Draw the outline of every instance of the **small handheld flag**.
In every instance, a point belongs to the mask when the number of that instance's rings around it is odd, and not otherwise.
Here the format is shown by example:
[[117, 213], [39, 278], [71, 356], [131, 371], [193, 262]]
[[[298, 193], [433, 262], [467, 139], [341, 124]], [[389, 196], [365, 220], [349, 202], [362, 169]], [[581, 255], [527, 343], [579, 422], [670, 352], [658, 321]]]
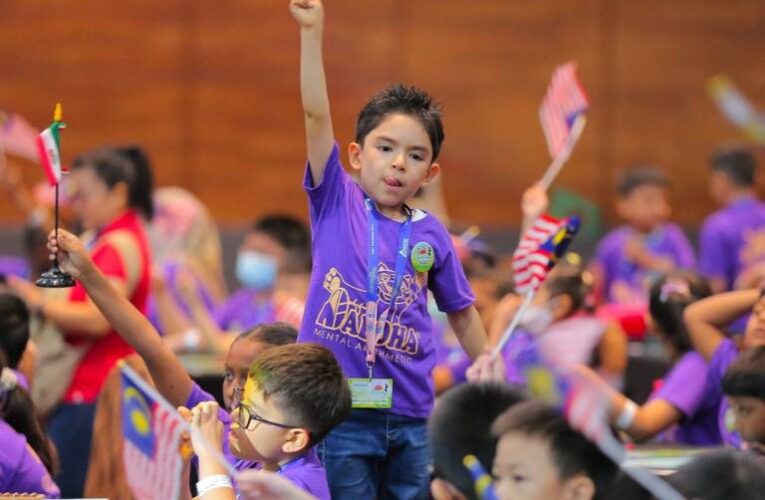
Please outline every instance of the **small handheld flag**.
[[38, 135], [36, 142], [39, 160], [45, 171], [51, 185], [55, 186], [61, 181], [63, 172], [61, 157], [60, 130], [66, 128], [66, 124], [62, 120], [62, 108], [60, 103], [57, 103], [55, 110], [52, 124]]
[[39, 131], [31, 125], [21, 116], [15, 113], [10, 113], [0, 110], [0, 150], [4, 151], [9, 154], [17, 156], [35, 162], [39, 161], [36, 143]]
[[761, 145], [765, 145], [765, 115], [758, 111], [735, 86], [730, 78], [724, 75], [717, 75], [709, 80], [707, 84], [708, 91], [722, 113], [729, 121], [740, 129], [745, 136]]
[[550, 154], [553, 161], [540, 181], [540, 185], [544, 190], [548, 189], [570, 156], [583, 131], [586, 121], [586, 115], [589, 105], [588, 99], [576, 75], [576, 64], [572, 61], [556, 68], [539, 111], [540, 120]]
[[473, 479], [477, 496], [480, 500], [497, 500], [497, 497], [493, 487], [491, 476], [487, 473], [478, 459], [473, 455], [466, 455], [463, 460], [463, 463], [470, 473]]
[[575, 215], [559, 220], [545, 214], [538, 219], [523, 235], [513, 256], [513, 272], [516, 292], [526, 295], [524, 300], [512, 321], [493, 351], [494, 356], [499, 354], [516, 329], [539, 288], [557, 262], [565, 253], [579, 229], [580, 225], [579, 218]]

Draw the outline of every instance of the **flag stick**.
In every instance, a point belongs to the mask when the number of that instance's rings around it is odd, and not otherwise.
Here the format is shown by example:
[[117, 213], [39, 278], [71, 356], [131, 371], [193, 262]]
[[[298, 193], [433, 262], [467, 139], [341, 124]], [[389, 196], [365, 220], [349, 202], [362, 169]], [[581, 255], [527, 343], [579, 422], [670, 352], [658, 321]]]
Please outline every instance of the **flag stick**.
[[511, 323], [492, 352], [492, 356], [495, 357], [500, 354], [504, 346], [511, 337], [518, 326], [523, 316], [530, 305], [536, 293], [536, 290], [529, 290], [526, 295], [523, 302], [514, 316]]
[[566, 162], [569, 158], [581, 135], [586, 124], [586, 115], [583, 113], [578, 115], [574, 122], [569, 135], [566, 140], [564, 146], [556, 157], [549, 166], [542, 178], [539, 184], [543, 190], [547, 191], [552, 184]]
[[233, 479], [238, 473], [223, 455], [221, 451], [213, 447], [205, 438], [189, 425], [186, 421], [170, 403], [153, 387], [140, 377], [128, 364], [121, 360], [117, 363], [120, 368], [130, 379], [134, 383], [143, 391], [151, 396], [158, 404], [162, 406], [168, 411], [176, 415], [181, 423], [181, 428], [193, 434], [203, 446], [220, 465], [224, 467], [227, 472]]

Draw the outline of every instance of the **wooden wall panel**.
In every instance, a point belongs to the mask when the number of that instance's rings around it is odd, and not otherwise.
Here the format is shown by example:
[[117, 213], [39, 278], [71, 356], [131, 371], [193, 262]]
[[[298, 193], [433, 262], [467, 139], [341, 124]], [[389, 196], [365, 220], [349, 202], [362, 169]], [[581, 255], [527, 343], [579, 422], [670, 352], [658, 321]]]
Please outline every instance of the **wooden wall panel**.
[[[536, 112], [554, 66], [574, 58], [593, 105], [585, 135], [559, 182], [609, 207], [614, 176], [620, 167], [635, 161], [650, 161], [665, 166], [676, 183], [677, 215], [683, 223], [697, 224], [712, 207], [706, 196], [705, 161], [714, 144], [737, 135], [708, 101], [703, 82], [717, 72], [729, 72], [746, 92], [764, 103], [765, 73], [760, 52], [765, 40], [765, 3], [758, 1], [679, 0], [675, 2], [606, 0], [524, 2], [517, 0], [382, 0], [374, 2], [327, 0], [326, 64], [337, 136], [343, 150], [352, 138], [356, 113], [374, 91], [398, 81], [424, 86], [444, 104], [447, 137], [442, 158], [448, 202], [455, 221], [517, 226], [519, 193], [542, 173], [549, 160]], [[39, 125], [47, 124], [54, 101], [62, 100], [70, 127], [64, 138], [65, 156], [104, 143], [135, 141], [147, 146], [155, 162], [159, 184], [182, 184], [198, 194], [224, 223], [241, 223], [270, 211], [284, 211], [305, 216], [307, 206], [300, 185], [305, 153], [298, 84], [299, 34], [285, 1], [128, 0], [124, 2], [7, 0], [0, 3], [0, 108], [15, 110]], [[0, 220], [18, 220], [11, 207], [0, 199]], [[26, 165], [30, 180], [42, 178], [35, 168]]]

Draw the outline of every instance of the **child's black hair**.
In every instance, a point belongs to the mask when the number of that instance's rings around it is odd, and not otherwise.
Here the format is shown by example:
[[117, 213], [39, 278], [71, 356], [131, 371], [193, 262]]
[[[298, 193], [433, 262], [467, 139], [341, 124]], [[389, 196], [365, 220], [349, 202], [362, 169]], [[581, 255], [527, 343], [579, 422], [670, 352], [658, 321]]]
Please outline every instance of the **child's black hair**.
[[549, 449], [560, 480], [564, 481], [580, 474], [584, 474], [592, 480], [595, 486], [594, 500], [602, 500], [608, 494], [617, 475], [618, 467], [594, 444], [583, 435], [570, 427], [565, 417], [554, 407], [538, 400], [532, 400], [517, 404], [499, 417], [492, 427], [493, 434], [498, 438], [507, 433], [516, 433], [531, 437], [537, 437], [548, 443]]
[[4, 355], [0, 355], [0, 418], [17, 432], [25, 437], [28, 444], [36, 453], [49, 473], [53, 475], [58, 471], [58, 460], [55, 448], [45, 433], [29, 393], [22, 387], [18, 383], [13, 372], [7, 367]]
[[765, 346], [761, 346], [742, 351], [728, 367], [722, 379], [722, 391], [726, 396], [741, 397], [750, 397], [759, 399], [765, 402]]
[[735, 186], [742, 187], [752, 187], [755, 183], [755, 174], [757, 167], [757, 162], [753, 153], [744, 146], [735, 144], [722, 146], [715, 151], [710, 160], [711, 169], [725, 174]]
[[435, 476], [445, 479], [470, 500], [477, 499], [473, 479], [463, 463], [463, 456], [470, 454], [475, 455], [487, 471], [491, 469], [495, 455], [497, 440], [490, 432], [492, 422], [507, 409], [524, 399], [523, 395], [506, 384], [488, 383], [469, 383], [455, 387], [440, 396], [428, 422], [428, 431]]
[[668, 478], [668, 482], [674, 486], [685, 498], [709, 500], [765, 500], [765, 463], [762, 458], [754, 454], [736, 450], [720, 449], [701, 454]]
[[311, 235], [305, 224], [300, 220], [288, 215], [275, 214], [262, 217], [253, 224], [252, 231], [264, 233], [281, 245], [286, 250], [288, 257], [285, 270], [289, 272], [310, 272], [312, 266], [311, 249]]
[[414, 117], [421, 123], [428, 135], [432, 146], [432, 155], [431, 162], [435, 162], [439, 155], [445, 136], [441, 116], [441, 107], [435, 103], [429, 94], [418, 88], [397, 84], [384, 89], [375, 95], [364, 107], [358, 115], [355, 138], [355, 142], [363, 146], [364, 138], [386, 118], [392, 114], [399, 113]]
[[669, 273], [658, 278], [652, 285], [649, 292], [649, 311], [653, 321], [658, 328], [659, 332], [674, 348], [678, 356], [690, 351], [693, 347], [683, 317], [684, 309], [692, 303], [711, 295], [711, 289], [706, 279], [691, 271], [680, 270]]
[[30, 314], [25, 302], [19, 297], [14, 294], [3, 291], [0, 295], [0, 352], [4, 354], [7, 365], [11, 368], [17, 368], [26, 347], [29, 337], [29, 330]]
[[259, 389], [263, 391], [265, 397], [274, 398], [281, 411], [292, 419], [288, 424], [306, 428], [310, 435], [310, 446], [318, 443], [333, 429], [347, 418], [351, 409], [351, 396], [349, 386], [340, 366], [331, 351], [317, 344], [304, 343], [274, 347], [265, 350], [253, 363], [249, 375]]
[[121, 182], [126, 184], [128, 192], [128, 206], [135, 208], [140, 211], [146, 220], [152, 220], [154, 213], [154, 206], [152, 197], [154, 182], [151, 166], [147, 155], [143, 149], [138, 146], [106, 147], [90, 151], [77, 156], [72, 163], [72, 170], [88, 167], [92, 168], [98, 178], [110, 188]]
[[296, 343], [298, 335], [296, 328], [286, 323], [280, 322], [261, 324], [254, 327], [243, 332], [236, 337], [235, 341], [244, 340], [248, 340], [264, 344], [273, 347], [292, 344]]
[[644, 186], [654, 186], [664, 188], [670, 188], [670, 183], [664, 171], [659, 168], [652, 166], [636, 166], [630, 168], [623, 172], [617, 184], [617, 192], [622, 197], [628, 197], [636, 188]]
[[583, 272], [573, 272], [571, 273], [561, 273], [559, 274], [553, 273], [543, 285], [548, 292], [551, 298], [563, 295], [569, 296], [571, 302], [571, 308], [569, 315], [575, 314], [584, 304], [590, 292], [590, 286], [584, 278]]

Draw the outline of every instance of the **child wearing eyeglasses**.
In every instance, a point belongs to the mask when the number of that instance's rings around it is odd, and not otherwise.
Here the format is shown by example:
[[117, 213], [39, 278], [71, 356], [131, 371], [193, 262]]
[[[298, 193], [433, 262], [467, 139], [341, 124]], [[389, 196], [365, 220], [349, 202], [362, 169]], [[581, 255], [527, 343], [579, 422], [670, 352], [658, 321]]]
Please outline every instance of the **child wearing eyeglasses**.
[[[324, 469], [319, 460], [314, 446], [347, 417], [351, 409], [351, 396], [348, 384], [336, 359], [328, 349], [314, 344], [300, 344], [273, 348], [263, 353], [252, 365], [241, 399], [232, 414], [233, 423], [228, 438], [232, 452], [240, 458], [257, 462], [255, 468], [276, 472], [319, 499], [331, 499]], [[191, 409], [192, 431], [192, 443], [199, 459], [199, 481], [197, 485], [199, 497], [208, 500], [233, 500], [236, 494], [224, 467], [199, 439], [200, 435], [214, 449], [221, 449], [225, 427], [218, 417], [218, 405], [214, 402], [204, 402]]]
[[[327, 433], [344, 419], [350, 410], [350, 391], [336, 360], [328, 350], [311, 344], [273, 347], [259, 344], [294, 342], [294, 329], [279, 324], [262, 326], [233, 343], [226, 360], [226, 380], [224, 384], [224, 398], [231, 414], [219, 408], [212, 397], [193, 382], [177, 358], [163, 342], [148, 320], [123, 297], [94, 265], [82, 243], [76, 236], [61, 229], [57, 237], [49, 237], [49, 249], [56, 254], [63, 269], [82, 283], [91, 299], [114, 329], [142, 356], [160, 393], [185, 416], [200, 424], [199, 416], [204, 414], [204, 430], [221, 429], [211, 441], [237, 469], [260, 468], [277, 471], [317, 498], [330, 498], [324, 472], [313, 448]], [[223, 468], [212, 457], [199, 455], [200, 478], [205, 478], [205, 470]], [[209, 451], [196, 442], [195, 451], [203, 454]], [[252, 365], [271, 350], [277, 351]], [[248, 375], [241, 383], [243, 368]], [[209, 489], [210, 481], [200, 485]], [[192, 412], [185, 406], [195, 406]], [[262, 440], [264, 436], [275, 438]]]

